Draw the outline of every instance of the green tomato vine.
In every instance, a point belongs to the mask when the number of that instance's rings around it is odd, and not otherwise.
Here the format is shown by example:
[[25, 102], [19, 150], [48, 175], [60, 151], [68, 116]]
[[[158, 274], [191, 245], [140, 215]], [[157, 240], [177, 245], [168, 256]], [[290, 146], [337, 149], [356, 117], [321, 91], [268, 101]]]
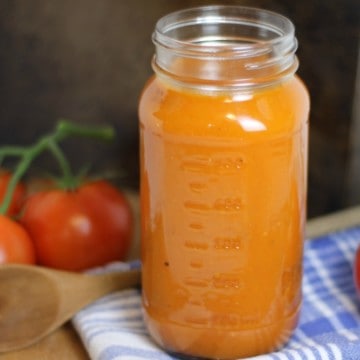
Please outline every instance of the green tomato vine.
[[64, 139], [75, 136], [79, 137], [92, 138], [105, 141], [112, 141], [115, 137], [115, 132], [113, 128], [109, 126], [87, 126], [75, 124], [65, 119], [60, 119], [57, 124], [53, 132], [41, 137], [33, 144], [27, 147], [17, 146], [4, 146], [0, 148], [0, 164], [7, 157], [18, 157], [19, 159], [7, 188], [3, 201], [0, 206], [0, 214], [5, 214], [9, 206], [16, 186], [27, 171], [31, 164], [39, 155], [45, 151], [50, 151], [57, 161], [62, 172], [62, 178], [58, 181], [62, 189], [73, 190], [77, 188], [79, 184], [79, 177], [74, 175], [71, 169], [70, 165], [59, 144]]

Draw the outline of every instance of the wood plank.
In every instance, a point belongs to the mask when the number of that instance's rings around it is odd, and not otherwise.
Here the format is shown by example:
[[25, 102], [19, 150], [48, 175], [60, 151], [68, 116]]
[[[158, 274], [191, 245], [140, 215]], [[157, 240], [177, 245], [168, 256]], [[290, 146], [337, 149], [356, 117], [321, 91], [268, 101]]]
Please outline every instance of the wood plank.
[[57, 360], [61, 359], [72, 360], [88, 360], [90, 359], [82, 344], [80, 339], [70, 323], [68, 323], [44, 339], [36, 344], [25, 349], [0, 355], [0, 360]]
[[353, 207], [347, 208], [337, 212], [327, 214], [323, 216], [316, 218], [308, 220], [306, 228], [306, 234], [307, 238], [313, 238], [343, 229], [350, 228], [360, 224], [360, 206], [355, 206]]

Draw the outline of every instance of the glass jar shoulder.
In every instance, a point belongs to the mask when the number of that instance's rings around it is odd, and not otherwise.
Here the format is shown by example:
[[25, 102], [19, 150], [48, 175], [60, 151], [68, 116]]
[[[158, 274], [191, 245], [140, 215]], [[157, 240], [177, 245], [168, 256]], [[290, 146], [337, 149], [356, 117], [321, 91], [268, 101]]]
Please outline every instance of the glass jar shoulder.
[[235, 138], [241, 137], [246, 138], [261, 139], [273, 136], [296, 132], [307, 122], [309, 109], [309, 97], [306, 89], [301, 80], [296, 76], [267, 88], [256, 89], [249, 91], [238, 91], [210, 92], [171, 85], [161, 79], [154, 77], [150, 80], [144, 90], [140, 100], [139, 113], [141, 125], [159, 132], [173, 134], [197, 136], [201, 137], [208, 136], [212, 137]]

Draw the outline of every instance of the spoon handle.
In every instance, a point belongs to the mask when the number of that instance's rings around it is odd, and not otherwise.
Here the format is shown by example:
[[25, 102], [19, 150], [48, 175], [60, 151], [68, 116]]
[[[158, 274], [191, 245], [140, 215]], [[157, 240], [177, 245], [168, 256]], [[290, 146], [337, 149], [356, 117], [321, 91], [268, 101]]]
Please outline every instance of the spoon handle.
[[60, 302], [63, 304], [62, 315], [63, 318], [65, 313], [67, 318], [69, 318], [77, 311], [98, 299], [112, 292], [132, 287], [139, 286], [141, 279], [141, 273], [139, 269], [135, 269], [133, 270], [118, 271], [99, 274], [72, 274], [68, 277], [64, 276], [64, 273], [59, 276], [57, 283], [60, 296], [67, 298]]
[[140, 284], [141, 278], [141, 273], [139, 269], [134, 269], [132, 270], [120, 271], [105, 273], [98, 275], [86, 275], [92, 278], [91, 282], [97, 280], [98, 296], [102, 291], [106, 294], [115, 291], [137, 286]]

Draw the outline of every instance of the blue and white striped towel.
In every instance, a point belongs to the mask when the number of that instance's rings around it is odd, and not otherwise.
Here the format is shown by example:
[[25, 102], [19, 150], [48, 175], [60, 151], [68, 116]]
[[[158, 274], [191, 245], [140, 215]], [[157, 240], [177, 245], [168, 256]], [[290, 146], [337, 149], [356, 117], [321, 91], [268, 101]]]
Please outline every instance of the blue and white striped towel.
[[[353, 263], [355, 251], [360, 242], [360, 228], [353, 228], [347, 230], [327, 235], [305, 243], [304, 274], [304, 280], [303, 284], [304, 300], [299, 325], [288, 344], [280, 351], [266, 355], [251, 357], [255, 360], [360, 360], [360, 303], [357, 297], [353, 282]], [[95, 360], [135, 360], [144, 359], [165, 360], [176, 359], [157, 347], [150, 338], [144, 326], [142, 319], [140, 294], [139, 290], [130, 289], [107, 296], [78, 313], [72, 321], [75, 326], [91, 358]], [[125, 269], [136, 264], [115, 264], [111, 266]]]

